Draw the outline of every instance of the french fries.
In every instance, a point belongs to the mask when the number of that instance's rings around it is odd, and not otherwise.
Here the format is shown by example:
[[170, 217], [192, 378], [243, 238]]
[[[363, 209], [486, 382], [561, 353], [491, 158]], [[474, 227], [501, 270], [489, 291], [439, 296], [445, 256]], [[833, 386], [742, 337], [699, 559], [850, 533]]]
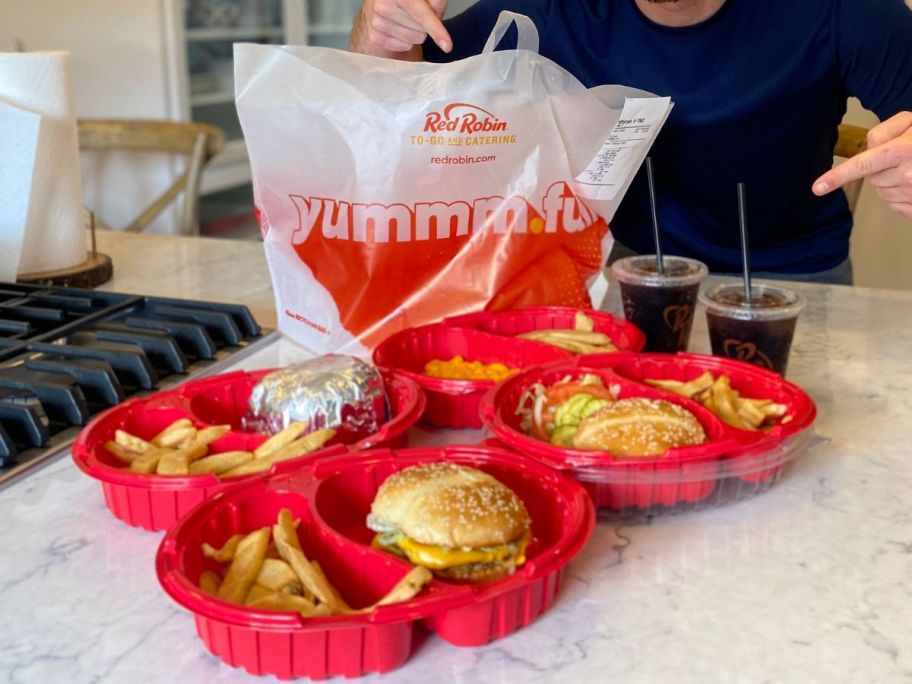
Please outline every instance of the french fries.
[[170, 450], [162, 453], [159, 459], [156, 470], [156, 474], [161, 475], [170, 475], [177, 476], [189, 474], [189, 454], [184, 450]]
[[220, 599], [235, 603], [243, 603], [248, 593], [255, 582], [265, 559], [266, 551], [269, 541], [270, 530], [267, 526], [247, 535], [240, 541], [227, 573], [221, 583], [217, 595]]
[[265, 455], [257, 457], [254, 451], [254, 459], [220, 474], [223, 478], [260, 472], [267, 470], [274, 464], [278, 462], [298, 457], [319, 449], [335, 435], [335, 430], [325, 428], [296, 439]]
[[329, 606], [331, 612], [336, 613], [348, 612], [350, 609], [316, 564], [311, 564], [303, 553], [290, 511], [286, 509], [282, 509], [279, 514], [277, 522], [273, 527], [273, 538], [281, 558], [289, 564], [304, 586], [318, 599]]
[[431, 571], [427, 568], [422, 566], [415, 566], [389, 593], [371, 607], [372, 608], [404, 601], [409, 600], [419, 593], [428, 582], [432, 579], [433, 575]]
[[671, 380], [655, 380], [647, 379], [645, 382], [650, 385], [670, 392], [682, 396], [699, 401], [701, 395], [713, 386], [714, 379], [711, 373], [705, 372], [696, 379], [686, 382]]
[[[432, 573], [425, 567], [415, 567], [382, 598], [373, 604], [362, 609], [352, 609], [322, 571], [318, 563], [308, 559], [303, 550], [297, 532], [298, 521], [294, 520], [290, 509], [281, 509], [272, 528], [264, 527], [245, 535], [234, 535], [218, 549], [207, 543], [202, 544], [202, 552], [206, 558], [230, 564], [223, 578], [211, 570], [203, 571], [198, 582], [201, 590], [220, 599], [255, 609], [296, 612], [305, 617], [360, 614], [369, 612], [379, 607], [408, 600], [419, 594], [432, 578]], [[273, 542], [281, 558], [268, 558], [268, 550]]]
[[275, 463], [305, 455], [322, 447], [336, 435], [335, 430], [324, 428], [305, 435], [307, 423], [297, 421], [267, 440], [254, 451], [234, 451], [210, 453], [210, 445], [230, 431], [231, 425], [218, 425], [197, 429], [189, 419], [179, 419], [147, 441], [120, 429], [115, 431], [114, 439], [105, 443], [104, 448], [135, 473], [171, 476], [203, 475], [210, 474], [220, 477], [231, 477], [268, 471]]
[[105, 445], [106, 450], [111, 453], [127, 465], [130, 465], [139, 457], [140, 453], [132, 451], [125, 447], [115, 441], [108, 441]]
[[291, 547], [302, 550], [291, 511], [286, 508], [282, 508], [279, 512], [276, 523], [273, 527], [273, 537], [277, 547], [282, 542]]
[[265, 586], [255, 583], [247, 593], [243, 602], [245, 606], [252, 604], [267, 596], [271, 596], [274, 592]]
[[548, 329], [536, 330], [517, 335], [518, 338], [533, 340], [554, 346], [576, 354], [616, 352], [616, 347], [609, 336], [594, 330], [594, 321], [582, 311], [577, 311], [575, 315], [574, 329]]
[[[197, 430], [189, 419], [180, 419], [171, 424], [150, 440], [146, 441], [121, 429], [116, 430], [114, 442], [105, 443], [105, 448], [123, 462], [128, 464], [130, 471], [141, 474], [151, 474], [171, 476], [184, 476], [191, 474], [190, 466], [208, 454], [208, 445], [230, 430], [230, 425], [214, 426]], [[234, 467], [239, 463], [235, 460], [230, 467]]]
[[240, 451], [231, 451], [211, 455], [200, 459], [190, 464], [189, 469], [189, 474], [193, 475], [204, 474], [213, 474], [217, 475], [226, 472], [251, 461], [254, 459], [254, 454], [250, 452]]
[[221, 563], [226, 563], [232, 561], [236, 552], [238, 545], [243, 537], [243, 535], [237, 534], [230, 537], [220, 549], [216, 549], [207, 543], [202, 544], [202, 551], [205, 557], [213, 559]]
[[266, 558], [256, 580], [257, 584], [273, 592], [291, 593], [299, 595], [303, 594], [303, 586], [294, 570], [283, 560], [271, 558]]
[[329, 607], [325, 604], [316, 605], [303, 597], [286, 594], [273, 593], [266, 595], [246, 605], [252, 608], [280, 611], [297, 612], [306, 617], [317, 617], [331, 615]]
[[215, 441], [231, 430], [230, 425], [216, 425], [197, 431], [190, 441], [191, 445], [208, 445]]
[[262, 458], [267, 456], [289, 444], [299, 437], [307, 428], [307, 422], [293, 422], [285, 428], [271, 437], [258, 447], [253, 453], [256, 458]]
[[749, 431], [756, 431], [772, 426], [778, 419], [783, 425], [791, 420], [791, 416], [786, 416], [787, 406], [763, 399], [742, 398], [739, 392], [731, 387], [730, 378], [724, 375], [714, 378], [711, 373], [707, 372], [697, 378], [687, 382], [668, 380], [645, 380], [647, 384], [699, 402], [715, 414], [724, 422], [736, 428]]
[[136, 473], [143, 474], [151, 474], [155, 473], [161, 458], [162, 452], [157, 449], [138, 455], [130, 464], [129, 470]]
[[152, 445], [159, 447], [175, 446], [188, 437], [193, 435], [195, 430], [190, 419], [183, 418], [176, 421], [167, 427], [151, 440]]
[[129, 451], [141, 454], [145, 453], [154, 448], [153, 445], [122, 430], [115, 430], [115, 442]]
[[578, 331], [590, 332], [594, 332], [594, 321], [582, 311], [577, 311], [575, 314], [574, 325], [574, 329]]
[[[170, 474], [185, 475], [189, 474], [189, 468], [190, 464], [208, 454], [208, 447], [204, 444], [198, 444], [194, 443], [189, 446], [170, 451], [164, 451], [158, 465], [157, 474]], [[175, 466], [174, 472], [169, 472], [168, 467], [172, 462]]]
[[207, 570], [202, 573], [199, 582], [200, 589], [205, 593], [213, 596], [217, 596], [221, 580], [220, 576], [213, 571]]

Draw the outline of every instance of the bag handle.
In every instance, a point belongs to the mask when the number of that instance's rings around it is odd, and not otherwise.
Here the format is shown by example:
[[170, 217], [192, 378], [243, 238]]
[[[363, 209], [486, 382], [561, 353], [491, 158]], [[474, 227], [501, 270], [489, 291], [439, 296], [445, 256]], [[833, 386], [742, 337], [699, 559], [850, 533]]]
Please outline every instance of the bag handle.
[[526, 50], [538, 53], [540, 44], [538, 30], [534, 23], [528, 16], [508, 11], [502, 11], [484, 47], [482, 54], [492, 53], [503, 39], [508, 29], [515, 23], [518, 31], [517, 50]]

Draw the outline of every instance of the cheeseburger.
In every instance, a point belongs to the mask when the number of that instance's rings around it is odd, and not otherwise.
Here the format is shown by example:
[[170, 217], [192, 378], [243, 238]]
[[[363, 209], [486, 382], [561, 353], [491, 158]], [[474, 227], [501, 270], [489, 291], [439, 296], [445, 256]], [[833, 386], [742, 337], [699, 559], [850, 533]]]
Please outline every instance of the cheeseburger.
[[378, 490], [367, 520], [368, 527], [377, 533], [373, 545], [408, 559], [412, 564], [426, 567], [442, 578], [474, 582], [493, 580], [511, 573], [525, 562], [525, 551], [530, 539], [530, 519], [524, 504], [513, 491], [491, 476], [476, 469], [448, 463], [434, 463], [405, 469], [389, 477]]
[[571, 439], [572, 446], [582, 449], [604, 450], [619, 456], [658, 456], [675, 447], [695, 445], [706, 442], [706, 434], [694, 415], [682, 407], [667, 401], [642, 398], [632, 398], [614, 402], [604, 406], [581, 421]]
[[578, 378], [567, 377], [547, 387], [539, 383], [533, 384], [521, 395], [516, 412], [521, 418], [520, 426], [527, 434], [557, 446], [608, 452], [616, 456], [635, 457], [659, 456], [671, 448], [703, 444], [708, 438], [696, 417], [687, 409], [666, 400], [642, 398], [616, 399], [621, 387], [605, 387], [602, 377], [585, 373]]

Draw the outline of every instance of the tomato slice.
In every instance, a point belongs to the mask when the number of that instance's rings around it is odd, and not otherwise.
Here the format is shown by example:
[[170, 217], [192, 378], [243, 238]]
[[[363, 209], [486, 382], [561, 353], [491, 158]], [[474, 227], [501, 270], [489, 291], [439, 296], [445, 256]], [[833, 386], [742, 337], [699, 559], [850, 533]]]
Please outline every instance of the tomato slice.
[[553, 385], [547, 389], [545, 393], [546, 399], [546, 407], [557, 406], [563, 403], [579, 393], [586, 393], [595, 398], [599, 398], [614, 401], [615, 398], [607, 387], [591, 384], [584, 384], [580, 382], [567, 382]]

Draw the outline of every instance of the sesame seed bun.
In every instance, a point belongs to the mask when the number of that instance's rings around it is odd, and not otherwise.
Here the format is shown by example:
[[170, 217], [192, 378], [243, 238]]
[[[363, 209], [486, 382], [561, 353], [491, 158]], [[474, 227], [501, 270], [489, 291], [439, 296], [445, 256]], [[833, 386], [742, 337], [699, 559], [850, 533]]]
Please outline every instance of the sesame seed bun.
[[603, 450], [619, 456], [657, 456], [674, 447], [700, 444], [706, 441], [706, 434], [694, 415], [679, 405], [666, 401], [641, 398], [632, 398], [615, 402], [597, 411], [582, 421], [572, 441], [574, 447], [582, 449]]
[[531, 521], [524, 505], [514, 492], [493, 477], [479, 470], [450, 463], [435, 463], [405, 469], [389, 477], [380, 487], [372, 505], [371, 516], [386, 525], [393, 527], [418, 543], [451, 548], [479, 548], [511, 543], [521, 538], [529, 528]]

